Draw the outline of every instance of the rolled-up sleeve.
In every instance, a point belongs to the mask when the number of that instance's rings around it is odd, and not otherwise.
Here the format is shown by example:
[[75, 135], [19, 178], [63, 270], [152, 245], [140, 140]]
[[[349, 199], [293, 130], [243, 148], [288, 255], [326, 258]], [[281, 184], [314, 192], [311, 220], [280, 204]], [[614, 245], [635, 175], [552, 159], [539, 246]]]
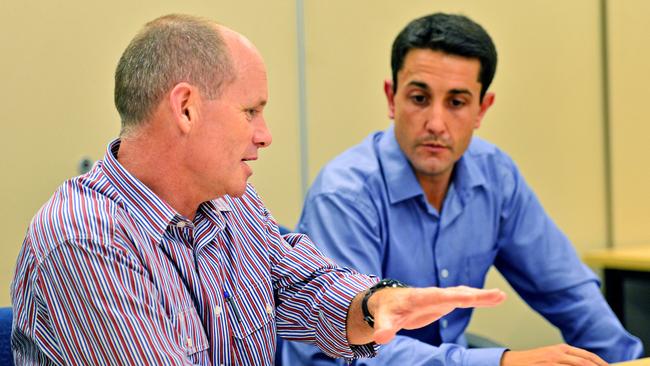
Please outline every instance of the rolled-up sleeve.
[[271, 245], [275, 247], [274, 267], [272, 273], [278, 308], [278, 333], [282, 338], [315, 344], [331, 357], [354, 359], [362, 357], [373, 357], [376, 353], [377, 345], [353, 346], [347, 340], [346, 326], [348, 309], [354, 297], [378, 281], [375, 277], [360, 274], [352, 270], [339, 267], [319, 252], [307, 236], [300, 234], [288, 234], [281, 238], [276, 229], [271, 229]]

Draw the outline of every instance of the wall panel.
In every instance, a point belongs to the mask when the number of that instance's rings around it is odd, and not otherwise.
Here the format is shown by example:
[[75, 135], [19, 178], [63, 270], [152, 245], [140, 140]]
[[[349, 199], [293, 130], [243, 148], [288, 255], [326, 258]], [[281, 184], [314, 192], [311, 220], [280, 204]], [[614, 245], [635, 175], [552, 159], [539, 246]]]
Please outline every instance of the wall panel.
[[650, 171], [647, 167], [650, 156], [650, 144], [647, 139], [650, 134], [650, 125], [646, 108], [650, 97], [650, 69], [648, 60], [650, 56], [650, 24], [647, 20], [647, 15], [650, 11], [650, 2], [642, 0], [608, 0], [610, 78], [612, 171], [614, 240], [616, 246], [629, 246], [650, 243], [650, 209], [650, 195], [647, 190], [650, 185]]

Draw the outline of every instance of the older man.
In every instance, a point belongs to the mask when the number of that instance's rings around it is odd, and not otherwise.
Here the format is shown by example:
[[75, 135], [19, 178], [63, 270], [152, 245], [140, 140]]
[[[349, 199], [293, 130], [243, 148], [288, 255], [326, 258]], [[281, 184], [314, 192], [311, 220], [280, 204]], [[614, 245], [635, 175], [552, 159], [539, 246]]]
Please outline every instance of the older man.
[[268, 98], [265, 66], [255, 47], [240, 34], [209, 21], [188, 16], [170, 15], [151, 21], [132, 41], [120, 59], [116, 72], [115, 101], [123, 123], [120, 138], [110, 143], [105, 156], [89, 173], [65, 182], [34, 217], [21, 250], [12, 289], [15, 323], [12, 339], [16, 364], [169, 365], [270, 365], [274, 359], [276, 328], [283, 337], [315, 343], [329, 356], [352, 358], [375, 355], [376, 343], [387, 343], [399, 329], [424, 326], [459, 306], [489, 306], [503, 301], [503, 292], [470, 289], [404, 288], [398, 281], [376, 279], [339, 267], [319, 253], [305, 235], [279, 236], [277, 225], [252, 187], [246, 183], [252, 172], [247, 162], [258, 158], [258, 151], [272, 142], [262, 114]]

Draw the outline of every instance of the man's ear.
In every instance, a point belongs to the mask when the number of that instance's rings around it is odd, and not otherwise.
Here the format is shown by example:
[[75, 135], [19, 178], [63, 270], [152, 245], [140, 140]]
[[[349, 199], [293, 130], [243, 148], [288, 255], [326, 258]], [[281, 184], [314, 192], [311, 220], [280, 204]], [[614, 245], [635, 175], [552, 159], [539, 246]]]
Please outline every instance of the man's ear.
[[387, 100], [388, 108], [388, 116], [390, 119], [394, 119], [394, 110], [395, 112], [394, 97], [393, 84], [392, 80], [388, 79], [387, 78], [384, 82], [384, 92], [386, 96]]
[[198, 90], [190, 84], [182, 82], [175, 85], [169, 93], [169, 100], [173, 116], [173, 120], [176, 126], [182, 134], [187, 134], [192, 128], [198, 117], [198, 101], [199, 99]]
[[487, 111], [493, 104], [495, 100], [495, 94], [490, 92], [485, 94], [482, 101], [481, 102], [480, 106], [480, 110], [476, 120], [475, 123], [474, 129], [478, 129], [480, 127], [482, 120], [485, 115]]

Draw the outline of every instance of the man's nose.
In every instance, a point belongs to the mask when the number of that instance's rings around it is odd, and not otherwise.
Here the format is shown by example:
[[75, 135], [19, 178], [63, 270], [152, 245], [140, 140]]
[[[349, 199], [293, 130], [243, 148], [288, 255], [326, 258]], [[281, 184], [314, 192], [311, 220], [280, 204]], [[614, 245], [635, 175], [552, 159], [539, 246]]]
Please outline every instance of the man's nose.
[[432, 105], [429, 111], [426, 116], [425, 127], [429, 132], [435, 135], [439, 135], [445, 132], [447, 127], [446, 124], [446, 117], [445, 112], [443, 107], [438, 105]]
[[253, 137], [253, 143], [259, 147], [268, 147], [272, 142], [272, 136], [270, 131], [266, 123], [264, 118], [261, 118], [256, 128], [255, 133]]

